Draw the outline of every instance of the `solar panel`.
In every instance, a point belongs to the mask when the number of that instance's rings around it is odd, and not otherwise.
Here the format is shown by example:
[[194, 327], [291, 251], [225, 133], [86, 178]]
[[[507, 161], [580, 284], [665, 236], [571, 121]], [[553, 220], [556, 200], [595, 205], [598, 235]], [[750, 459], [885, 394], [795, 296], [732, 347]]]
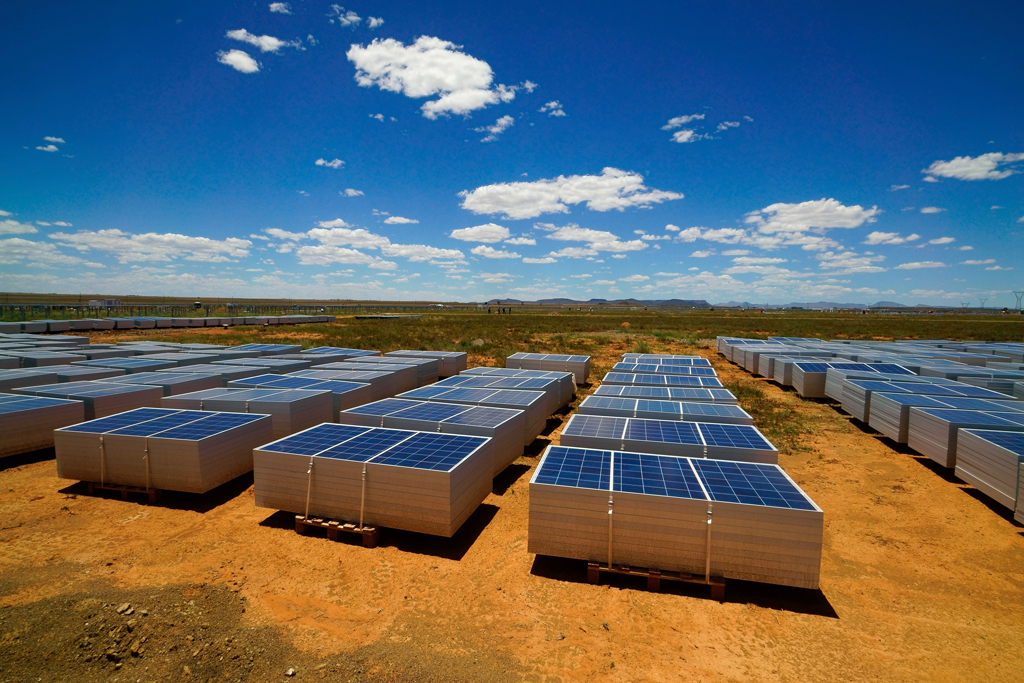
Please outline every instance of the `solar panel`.
[[1002, 426], [1011, 425], [1016, 423], [1012, 418], [1005, 419], [1006, 414], [998, 416], [990, 413], [966, 410], [937, 408], [919, 408], [923, 413], [950, 423], [961, 423], [979, 425], [997, 425]]
[[906, 394], [881, 393], [874, 394], [875, 398], [883, 397], [901, 405], [918, 406], [931, 406], [940, 407], [948, 405], [946, 397], [938, 398], [929, 395], [917, 394]]
[[214, 414], [205, 412], [184, 410], [179, 412], [143, 422], [132, 424], [109, 432], [114, 435], [137, 436], [148, 436], [192, 422], [209, 417]]
[[668, 421], [644, 419], [630, 419], [624, 438], [629, 440], [642, 441], [654, 441], [668, 443], [698, 445], [702, 443], [696, 422]]
[[378, 401], [349, 409], [345, 412], [363, 415], [381, 416], [388, 415], [423, 403], [419, 401], [390, 398]]
[[225, 413], [205, 413], [208, 417], [196, 420], [154, 435], [164, 439], [200, 440], [228, 430], [265, 418], [265, 416], [257, 414]]
[[621, 439], [627, 423], [627, 418], [597, 416], [577, 414], [572, 416], [561, 432], [566, 436], [585, 436], [617, 439]]
[[[539, 392], [514, 390], [499, 390], [494, 392], [491, 396], [487, 398], [487, 402], [501, 403], [509, 405], [528, 406], [541, 400], [543, 394]], [[447, 394], [444, 398], [448, 398]]]
[[631, 453], [616, 453], [614, 464], [615, 474], [612, 488], [616, 491], [702, 500], [707, 499], [687, 458], [675, 458], [652, 455]]
[[42, 408], [69, 403], [69, 401], [63, 399], [44, 397], [18, 396], [13, 400], [0, 402], [0, 413], [6, 414]]
[[793, 366], [806, 373], [823, 373], [827, 372], [829, 368], [834, 367], [827, 363], [797, 363]]
[[966, 431], [1014, 453], [1018, 455], [1024, 455], [1024, 432], [1001, 431], [985, 430], [977, 430], [971, 429]]
[[716, 502], [730, 502], [802, 510], [816, 510], [812, 502], [776, 467], [755, 464], [701, 459], [695, 459], [690, 461], [699, 474], [711, 499]]
[[537, 483], [588, 489], [608, 490], [610, 479], [610, 466], [612, 451], [574, 448], [558, 446], [550, 446], [533, 480]]
[[[433, 398], [450, 391], [454, 390], [452, 387], [431, 385], [409, 391], [402, 394], [403, 398], [418, 399], [425, 399]], [[493, 392], [485, 391], [484, 393], [488, 395]]]
[[127, 426], [175, 414], [181, 411], [171, 409], [155, 408], [140, 408], [137, 409], [63, 428], [64, 431], [87, 433], [105, 433], [117, 430]]
[[448, 424], [456, 424], [485, 427], [493, 427], [501, 424], [521, 413], [517, 410], [493, 407], [479, 406], [474, 406], [466, 410], [442, 421]]
[[426, 403], [419, 403], [395, 413], [390, 413], [391, 417], [421, 420], [436, 421], [440, 421], [457, 415], [468, 410], [469, 407], [462, 405], [441, 403], [439, 402], [430, 402]]
[[480, 437], [422, 432], [414, 432], [412, 436], [374, 459], [374, 464], [380, 464], [448, 472], [488, 440], [484, 437]]

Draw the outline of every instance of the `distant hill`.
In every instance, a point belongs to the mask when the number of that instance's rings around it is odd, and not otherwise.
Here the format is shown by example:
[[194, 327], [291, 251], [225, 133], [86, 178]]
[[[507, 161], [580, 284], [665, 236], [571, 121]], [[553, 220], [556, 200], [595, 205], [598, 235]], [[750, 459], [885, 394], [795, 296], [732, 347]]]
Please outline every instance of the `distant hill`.
[[565, 298], [558, 298], [542, 299], [535, 301], [523, 301], [516, 299], [508, 299], [503, 298], [490, 300], [484, 303], [491, 305], [529, 304], [544, 305], [559, 305], [576, 306], [599, 305], [615, 305], [699, 308], [708, 308], [712, 306], [705, 300], [683, 300], [679, 299], [659, 300], [647, 300], [625, 299], [614, 300], [598, 299], [592, 299], [588, 301], [581, 301]]

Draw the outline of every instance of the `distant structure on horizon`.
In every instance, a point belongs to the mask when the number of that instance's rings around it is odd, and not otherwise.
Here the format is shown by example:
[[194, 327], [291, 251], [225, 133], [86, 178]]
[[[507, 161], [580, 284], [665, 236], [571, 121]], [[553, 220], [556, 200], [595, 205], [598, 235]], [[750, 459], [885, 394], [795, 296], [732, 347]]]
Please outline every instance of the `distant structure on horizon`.
[[119, 299], [90, 299], [87, 305], [91, 308], [109, 308], [122, 306], [122, 301]]

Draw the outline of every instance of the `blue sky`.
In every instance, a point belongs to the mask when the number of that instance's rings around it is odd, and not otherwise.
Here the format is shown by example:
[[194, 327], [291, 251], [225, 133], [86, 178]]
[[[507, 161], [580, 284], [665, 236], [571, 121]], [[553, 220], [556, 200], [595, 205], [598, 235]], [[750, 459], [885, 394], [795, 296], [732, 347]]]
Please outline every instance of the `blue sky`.
[[666, 3], [650, 6], [587, 2], [490, 4], [291, 1], [287, 3], [39, 3], [7, 0], [0, 13], [0, 289], [11, 291], [249, 297], [475, 300], [491, 298], [694, 298], [777, 303], [820, 300], [1012, 306], [1024, 280], [1024, 84], [1023, 6], [1020, 2], [932, 3], [788, 3], [783, 10], [755, 2]]

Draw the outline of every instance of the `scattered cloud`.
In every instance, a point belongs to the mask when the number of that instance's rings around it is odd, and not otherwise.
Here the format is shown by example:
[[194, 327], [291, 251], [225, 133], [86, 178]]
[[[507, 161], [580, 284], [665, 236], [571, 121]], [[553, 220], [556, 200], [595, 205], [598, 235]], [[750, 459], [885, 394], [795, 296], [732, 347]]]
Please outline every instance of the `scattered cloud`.
[[[451, 232], [449, 236], [454, 239], [471, 242], [490, 243], [495, 243], [510, 239], [511, 233], [507, 228], [493, 223], [488, 223], [480, 225], [461, 229], [457, 229]], [[535, 244], [535, 241], [531, 240], [530, 243]]]
[[242, 73], [255, 73], [260, 71], [260, 64], [247, 53], [241, 50], [232, 49], [228, 51], [219, 51], [217, 55], [219, 63], [227, 65]]
[[187, 261], [210, 262], [227, 262], [248, 256], [252, 242], [246, 239], [228, 238], [221, 240], [170, 233], [154, 233], [132, 234], [116, 229], [94, 231], [80, 231], [76, 233], [53, 232], [49, 237], [55, 240], [62, 246], [71, 247], [83, 252], [92, 250], [110, 252], [121, 263], [168, 261], [181, 258]]
[[322, 158], [318, 158], [315, 162], [315, 165], [334, 169], [338, 169], [345, 165], [345, 162], [341, 160], [336, 158], [331, 161], [328, 161]]
[[673, 134], [671, 139], [675, 142], [683, 144], [684, 143], [691, 143], [705, 138], [707, 136], [697, 133], [691, 129], [684, 129], [677, 131]]
[[440, 96], [423, 104], [421, 110], [425, 117], [431, 119], [452, 114], [466, 115], [474, 111], [501, 102], [514, 100], [516, 87], [500, 85], [492, 87], [493, 75], [491, 67], [485, 62], [460, 51], [461, 46], [435, 37], [422, 36], [408, 46], [395, 39], [376, 39], [367, 45], [352, 45], [346, 55], [356, 68], [355, 80], [362, 87], [376, 86], [383, 90], [401, 94], [414, 99]]
[[743, 222], [754, 225], [759, 232], [764, 234], [797, 233], [834, 228], [856, 228], [866, 223], [874, 223], [880, 211], [876, 206], [866, 210], [859, 205], [846, 206], [834, 199], [824, 199], [808, 201], [797, 204], [777, 203], [748, 214]]
[[522, 259], [523, 263], [530, 264], [547, 264], [556, 263], [557, 259], [551, 257], [535, 258], [527, 257]]
[[57, 152], [60, 150], [53, 144], [49, 144], [45, 146], [37, 146], [36, 149], [41, 151], [50, 152]]
[[492, 184], [459, 193], [463, 199], [461, 207], [477, 214], [502, 214], [508, 219], [522, 219], [533, 218], [546, 213], [569, 213], [569, 206], [584, 203], [592, 211], [623, 210], [628, 207], [648, 208], [653, 204], [684, 198], [681, 193], [649, 189], [643, 183], [643, 175], [608, 167], [599, 175], [576, 175], [543, 180]]
[[1009, 271], [1014, 269], [1011, 267], [1004, 267], [996, 265], [996, 266], [985, 267], [985, 271]]
[[54, 226], [67, 227], [72, 227], [72, 224], [69, 223], [64, 221], [55, 221], [52, 223]]
[[964, 245], [958, 248], [958, 250], [963, 251], [971, 251], [974, 249], [973, 246], [968, 245]]
[[481, 245], [470, 250], [472, 254], [493, 259], [516, 258], [521, 258], [521, 255], [517, 253], [504, 250], [499, 250], [489, 246]]
[[871, 245], [897, 245], [918, 240], [921, 236], [915, 233], [902, 238], [899, 233], [893, 232], [884, 232], [874, 231], [868, 234], [864, 244]]
[[997, 180], [1006, 178], [1020, 171], [1010, 166], [1017, 162], [1024, 161], [1024, 153], [1018, 153], [1004, 154], [996, 152], [983, 154], [977, 157], [964, 156], [955, 158], [950, 161], [936, 161], [921, 172], [928, 175], [925, 180], [936, 177], [952, 178], [962, 180]]
[[341, 247], [324, 244], [302, 246], [296, 252], [298, 262], [303, 265], [323, 265], [340, 264], [365, 265], [373, 269], [386, 270], [394, 270], [398, 267], [397, 263], [385, 260], [373, 255], [366, 254], [355, 249]]
[[889, 191], [893, 192], [909, 188], [910, 186], [905, 184], [901, 185], [898, 185], [894, 184], [890, 186], [890, 190]]
[[383, 122], [385, 117], [382, 113], [379, 113], [375, 114], [369, 114], [369, 118], [377, 120], [381, 122]]
[[331, 4], [331, 11], [328, 15], [330, 23], [338, 22], [339, 26], [344, 27], [355, 27], [363, 20], [355, 12], [351, 11], [346, 12], [344, 8], [336, 4]]
[[370, 16], [367, 18], [367, 22], [368, 28], [373, 29], [378, 28], [384, 24], [384, 19], [379, 17], [374, 17]]
[[419, 220], [415, 219], [411, 219], [399, 216], [390, 216], [384, 220], [384, 223], [393, 225], [398, 224], [418, 224]]
[[912, 262], [901, 264], [895, 267], [896, 269], [903, 270], [925, 269], [932, 268], [941, 268], [947, 266], [943, 262], [931, 261], [922, 261], [918, 262]]
[[65, 144], [65, 140], [59, 137], [49, 136], [45, 136], [43, 140], [52, 143]]
[[941, 213], [946, 209], [930, 206], [920, 208], [920, 213], [925, 214], [936, 214]]
[[692, 115], [685, 115], [672, 118], [662, 127], [662, 130], [672, 130], [680, 127], [694, 121], [704, 120], [705, 116], [704, 114], [694, 114]]
[[990, 210], [997, 210], [1005, 208], [1005, 207], [997, 205], [992, 205], [990, 208]]
[[[573, 248], [561, 250], [562, 255], [574, 257], [585, 256], [595, 256], [599, 252], [607, 252], [618, 253], [632, 251], [638, 251], [648, 248], [647, 244], [641, 240], [621, 241], [618, 236], [610, 232], [582, 228], [575, 224], [558, 227], [551, 224], [540, 223], [535, 226], [548, 232], [547, 238], [558, 241], [575, 241], [587, 243], [586, 251], [591, 253], [583, 253]], [[560, 255], [552, 252], [551, 256]]]
[[649, 276], [635, 274], [624, 278], [620, 278], [619, 281], [629, 283], [643, 282], [651, 279]]
[[878, 264], [885, 260], [884, 256], [872, 254], [858, 254], [852, 251], [846, 251], [838, 252], [828, 251], [819, 254], [815, 257], [819, 262], [819, 267], [830, 272], [834, 275], [877, 273], [887, 270]]
[[746, 256], [750, 254], [750, 250], [742, 249], [730, 249], [722, 252], [722, 256]]
[[672, 224], [668, 224], [665, 226], [665, 230], [671, 232], [675, 232], [679, 233], [680, 229], [679, 227]]
[[50, 267], [64, 265], [83, 265], [94, 268], [104, 268], [102, 264], [89, 262], [79, 257], [65, 254], [52, 244], [44, 242], [39, 242], [17, 238], [0, 239], [0, 264], [5, 265], [22, 264], [37, 267]]
[[995, 259], [985, 259], [983, 260], [973, 259], [961, 262], [961, 265], [987, 265], [995, 263]]
[[698, 250], [691, 253], [690, 256], [692, 258], [706, 258], [715, 255], [716, 251], [714, 250]]
[[[33, 234], [38, 232], [37, 228], [30, 224], [21, 222], [10, 219], [0, 221], [0, 235], [17, 234]], [[3, 211], [3, 215], [11, 215], [8, 213]]]
[[3, 211], [5, 210], [0, 210], [0, 217], [5, 217], [13, 215], [11, 212]]
[[516, 245], [536, 245], [536, 241], [534, 238], [524, 237], [519, 237], [505, 240], [505, 244]]
[[1018, 223], [1024, 223], [1024, 215], [1023, 215], [1015, 221]]
[[547, 113], [549, 117], [563, 117], [567, 116], [562, 106], [558, 100], [554, 100], [546, 103], [538, 110], [541, 113]]
[[946, 236], [948, 237], [943, 237], [929, 240], [927, 244], [932, 245], [942, 245], [951, 243], [956, 241], [955, 238], [950, 237]]
[[474, 132], [485, 132], [489, 134], [480, 140], [482, 142], [491, 142], [497, 140], [498, 136], [510, 127], [514, 125], [514, 118], [508, 115], [505, 115], [496, 120], [494, 125], [474, 128]]
[[716, 132], [721, 132], [727, 130], [731, 128], [736, 128], [740, 126], [740, 123], [735, 121], [722, 121], [716, 128]]
[[926, 182], [932, 183], [936, 183], [940, 182], [937, 178], [930, 176], [926, 176], [923, 180]]
[[648, 234], [643, 230], [634, 230], [634, 234], [639, 235], [641, 240], [646, 241], [656, 241], [671, 240], [673, 236], [669, 235], [652, 235]]
[[733, 263], [740, 265], [770, 265], [784, 263], [788, 262], [788, 259], [780, 258], [756, 257], [737, 257], [732, 259]]
[[289, 3], [278, 2], [274, 2], [269, 4], [269, 11], [273, 13], [277, 13], [289, 15], [292, 14], [291, 7]]
[[363, 191], [350, 188], [346, 188], [343, 192], [339, 192], [339, 194], [342, 194], [347, 197], [353, 197], [362, 196], [365, 194]]
[[301, 41], [283, 41], [275, 37], [267, 35], [262, 35], [258, 36], [249, 32], [245, 29], [227, 30], [225, 37], [252, 45], [259, 48], [261, 52], [278, 53], [282, 47], [295, 47], [301, 49]]
[[751, 117], [746, 115], [745, 114], [742, 118], [748, 122], [752, 122], [755, 120]]

